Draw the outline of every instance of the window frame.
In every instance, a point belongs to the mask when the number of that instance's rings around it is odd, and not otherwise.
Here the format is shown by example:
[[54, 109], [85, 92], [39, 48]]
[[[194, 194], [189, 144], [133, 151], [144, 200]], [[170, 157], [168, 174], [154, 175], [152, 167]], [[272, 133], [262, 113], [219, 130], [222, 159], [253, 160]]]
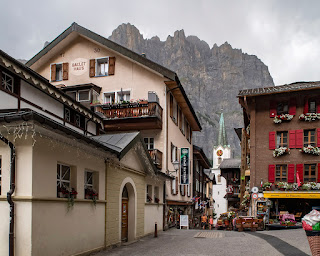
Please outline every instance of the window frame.
[[[58, 186], [66, 186], [70, 191], [72, 184], [71, 186], [72, 173], [71, 166], [66, 164], [61, 163], [57, 163], [57, 176], [56, 180], [57, 184], [57, 198], [65, 198], [69, 196], [67, 195], [59, 196]], [[63, 175], [62, 175], [63, 167], [67, 167], [69, 170], [68, 169], [69, 175], [69, 179], [63, 179], [67, 173], [67, 172]], [[65, 183], [68, 183], [68, 185], [67, 187]], [[58, 170], [59, 171], [59, 175], [58, 172]], [[59, 166], [59, 170], [58, 169]], [[61, 177], [62, 176], [62, 179]]]
[[177, 194], [176, 187], [176, 179], [174, 178], [175, 179], [171, 179], [171, 192], [174, 196], [175, 195]]
[[[282, 102], [277, 102], [276, 111], [278, 116], [279, 115], [284, 114], [288, 114], [289, 112], [289, 102], [287, 101], [280, 101]], [[286, 107], [286, 111], [285, 109]]]
[[[94, 198], [90, 197], [86, 198], [86, 189], [88, 188], [90, 189], [97, 194], [96, 199], [97, 201], [99, 198], [99, 192], [98, 194], [99, 186], [99, 172], [87, 169], [85, 169], [84, 174], [84, 199], [90, 199], [92, 200]], [[91, 173], [91, 180], [92, 184], [89, 184], [88, 181], [89, 180], [87, 174], [90, 173]]]
[[171, 141], [171, 161], [172, 163], [178, 161], [178, 147], [176, 147]]
[[[303, 135], [303, 143], [304, 147], [308, 147], [308, 145], [310, 145], [314, 147], [316, 147], [316, 130], [314, 129], [307, 129], [309, 130], [304, 130]], [[313, 135], [311, 134], [313, 131]], [[313, 140], [312, 142], [312, 138], [313, 136]], [[307, 132], [307, 136], [306, 134]]]
[[[275, 170], [275, 182], [287, 182], [288, 178], [288, 166], [284, 164], [278, 164], [280, 165], [276, 165]], [[279, 171], [280, 175], [277, 175], [278, 167], [279, 169]], [[283, 173], [284, 172], [287, 174], [283, 175]], [[282, 168], [285, 167], [285, 169]]]
[[[317, 113], [317, 100], [316, 98], [312, 98], [308, 100], [308, 113]], [[314, 103], [314, 109], [311, 108], [311, 103]]]
[[[148, 150], [154, 150], [155, 148], [155, 142], [154, 137], [144, 137], [144, 142], [146, 145]], [[153, 140], [153, 142], [151, 143], [151, 140]], [[152, 147], [151, 149], [151, 144], [152, 146]], [[146, 141], [147, 139], [147, 143]]]
[[[95, 61], [95, 77], [102, 77], [109, 76], [109, 63], [110, 61], [109, 56], [105, 56], [105, 57], [96, 58]], [[107, 75], [105, 71], [105, 74], [99, 74], [99, 68], [97, 67], [103, 63], [99, 63], [100, 60], [104, 60], [104, 58], [107, 62], [104, 62], [105, 65], [107, 63]]]
[[[114, 104], [116, 101], [116, 92], [106, 92], [102, 95], [104, 96], [104, 103], [107, 104]], [[112, 100], [109, 102], [107, 102], [107, 97], [108, 97]]]
[[[303, 182], [317, 182], [317, 164], [313, 163], [311, 164], [304, 164], [303, 177]], [[308, 175], [306, 179], [306, 169], [308, 166]], [[315, 174], [313, 175], [311, 175], [311, 174], [313, 170]], [[314, 170], [310, 169], [314, 166]]]
[[[277, 131], [276, 134], [277, 138], [276, 143], [276, 148], [284, 147], [288, 148], [288, 131]], [[285, 142], [284, 143], [284, 138], [287, 141]], [[280, 134], [280, 139], [279, 137]]]
[[[80, 102], [86, 102], [91, 100], [91, 95], [90, 90], [79, 90], [76, 92], [77, 96], [77, 101]], [[80, 100], [80, 93], [82, 92], [88, 92], [88, 99], [82, 100]]]
[[[146, 184], [146, 201], [147, 203], [151, 203], [152, 202], [153, 194], [153, 190], [152, 192], [153, 186], [150, 184]], [[150, 197], [150, 199], [147, 198]]]

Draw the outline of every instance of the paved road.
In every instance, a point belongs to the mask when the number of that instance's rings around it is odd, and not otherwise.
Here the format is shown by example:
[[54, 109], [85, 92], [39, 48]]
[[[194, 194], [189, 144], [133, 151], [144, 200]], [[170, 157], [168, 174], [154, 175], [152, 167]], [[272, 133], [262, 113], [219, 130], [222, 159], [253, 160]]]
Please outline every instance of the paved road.
[[197, 230], [185, 230], [171, 229], [164, 232], [160, 232], [157, 239], [151, 236], [145, 237], [134, 243], [94, 254], [97, 256], [139, 256], [146, 255], [150, 256], [165, 255], [176, 256], [189, 255], [206, 256], [204, 255], [235, 256], [239, 255], [252, 256], [262, 256], [267, 255], [278, 256], [282, 255], [295, 256], [302, 256], [311, 255], [307, 239], [304, 230], [300, 229], [275, 230], [251, 232], [224, 231], [218, 230], [209, 231]]

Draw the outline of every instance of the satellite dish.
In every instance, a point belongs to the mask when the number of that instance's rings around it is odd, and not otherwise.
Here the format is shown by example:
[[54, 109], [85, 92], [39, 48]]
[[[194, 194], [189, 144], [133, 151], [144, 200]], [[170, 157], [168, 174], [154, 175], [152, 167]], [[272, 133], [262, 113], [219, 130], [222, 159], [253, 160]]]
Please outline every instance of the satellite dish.
[[258, 187], [253, 187], [251, 191], [253, 193], [258, 193], [259, 190]]

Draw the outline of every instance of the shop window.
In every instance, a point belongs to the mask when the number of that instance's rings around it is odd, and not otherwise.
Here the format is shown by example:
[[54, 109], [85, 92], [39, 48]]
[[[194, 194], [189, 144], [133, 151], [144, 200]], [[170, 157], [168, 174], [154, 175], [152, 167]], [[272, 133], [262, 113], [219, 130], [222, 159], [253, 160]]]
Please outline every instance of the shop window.
[[308, 147], [306, 146], [310, 145], [314, 147], [316, 146], [315, 135], [315, 131], [314, 129], [312, 130], [304, 130], [304, 147]]
[[275, 178], [276, 182], [286, 182], [287, 180], [287, 165], [276, 165], [276, 173]]
[[147, 185], [146, 198], [146, 202], [152, 202], [152, 185]]
[[57, 164], [57, 197], [60, 198], [67, 198], [69, 194], [76, 186], [76, 181], [74, 178], [72, 181], [72, 177], [76, 177], [75, 173], [73, 172], [76, 170], [72, 170], [71, 166], [66, 165], [62, 164]]
[[146, 145], [148, 150], [153, 150], [154, 148], [154, 138], [149, 137], [145, 137], [147, 138], [144, 138], [144, 141]]
[[89, 171], [85, 171], [84, 176], [84, 189], [85, 199], [97, 200], [98, 198], [98, 190], [99, 180], [99, 176], [98, 172]]
[[277, 148], [284, 147], [288, 147], [288, 132], [286, 131], [284, 132], [277, 132]]
[[316, 182], [316, 164], [305, 164], [304, 167], [304, 178], [303, 176], [304, 180], [302, 181], [307, 182]]
[[154, 188], [154, 202], [157, 203], [159, 202], [159, 197], [160, 199], [159, 194], [159, 188], [160, 187], [156, 186]]
[[14, 91], [14, 80], [13, 76], [10, 75], [4, 72], [2, 72], [2, 86], [4, 89], [13, 93]]
[[278, 103], [277, 104], [277, 115], [286, 114], [288, 114], [289, 108], [288, 102], [280, 102]]

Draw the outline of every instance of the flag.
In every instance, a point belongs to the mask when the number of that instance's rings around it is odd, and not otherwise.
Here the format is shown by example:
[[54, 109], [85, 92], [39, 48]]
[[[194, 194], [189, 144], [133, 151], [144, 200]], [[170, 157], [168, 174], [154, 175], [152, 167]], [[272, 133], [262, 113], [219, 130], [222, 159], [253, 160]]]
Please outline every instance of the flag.
[[297, 183], [298, 183], [298, 187], [302, 186], [301, 185], [299, 174], [297, 171], [296, 175]]

